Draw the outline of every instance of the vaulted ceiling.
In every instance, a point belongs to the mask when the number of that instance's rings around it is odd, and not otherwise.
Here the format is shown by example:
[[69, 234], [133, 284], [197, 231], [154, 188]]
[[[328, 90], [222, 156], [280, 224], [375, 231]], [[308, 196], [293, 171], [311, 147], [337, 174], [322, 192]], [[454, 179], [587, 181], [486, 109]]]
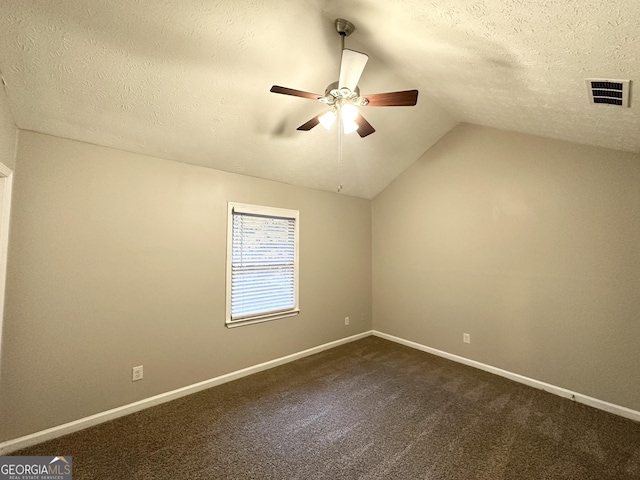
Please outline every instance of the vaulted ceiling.
[[[589, 104], [585, 78], [636, 79], [640, 77], [640, 3], [635, 0], [470, 0], [172, 0], [3, 0], [0, 12], [0, 68], [12, 113], [19, 128], [189, 163], [333, 192], [340, 183], [345, 194], [371, 199], [460, 121], [633, 152], [640, 152], [640, 111], [631, 99], [631, 108]], [[341, 41], [334, 28], [335, 18], [346, 18], [357, 26], [345, 45], [369, 55], [369, 62], [359, 83], [362, 94], [412, 89], [421, 91], [416, 107], [364, 107], [361, 111], [377, 132], [363, 139], [352, 133], [344, 138], [342, 162], [338, 161], [337, 127], [300, 132], [295, 128], [323, 110], [319, 102], [268, 93], [274, 83], [323, 95], [326, 85], [338, 79]]]

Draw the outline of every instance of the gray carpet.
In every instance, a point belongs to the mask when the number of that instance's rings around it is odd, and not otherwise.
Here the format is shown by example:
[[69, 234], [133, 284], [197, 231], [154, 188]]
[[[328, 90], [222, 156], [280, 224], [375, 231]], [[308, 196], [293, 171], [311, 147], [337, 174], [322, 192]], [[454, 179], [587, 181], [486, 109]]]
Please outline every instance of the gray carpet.
[[18, 455], [73, 455], [74, 479], [399, 479], [493, 480], [536, 479], [615, 480], [640, 479], [640, 424], [493, 375], [375, 337], [370, 337], [306, 358], [14, 453]]

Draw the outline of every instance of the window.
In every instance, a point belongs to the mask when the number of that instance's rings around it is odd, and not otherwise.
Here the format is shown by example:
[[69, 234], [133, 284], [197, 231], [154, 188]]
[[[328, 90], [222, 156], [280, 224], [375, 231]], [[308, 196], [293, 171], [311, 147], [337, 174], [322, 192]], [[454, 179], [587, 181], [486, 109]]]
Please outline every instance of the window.
[[227, 278], [226, 325], [231, 327], [261, 322], [299, 314], [298, 299], [298, 245], [299, 211], [234, 203], [228, 203]]

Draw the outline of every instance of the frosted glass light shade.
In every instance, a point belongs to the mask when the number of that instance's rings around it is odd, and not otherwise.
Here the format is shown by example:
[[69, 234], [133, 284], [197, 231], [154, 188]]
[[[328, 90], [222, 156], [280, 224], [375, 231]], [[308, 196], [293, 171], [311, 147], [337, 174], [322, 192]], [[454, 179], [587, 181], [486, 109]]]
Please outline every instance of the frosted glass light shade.
[[336, 118], [336, 114], [334, 111], [330, 110], [325, 113], [318, 118], [323, 127], [329, 130], [334, 122]]
[[345, 134], [348, 134], [354, 132], [358, 129], [358, 125], [352, 120], [343, 120], [343, 130]]
[[358, 115], [358, 109], [354, 105], [348, 104], [346, 104], [342, 106], [341, 110], [341, 114], [343, 121], [355, 121]]

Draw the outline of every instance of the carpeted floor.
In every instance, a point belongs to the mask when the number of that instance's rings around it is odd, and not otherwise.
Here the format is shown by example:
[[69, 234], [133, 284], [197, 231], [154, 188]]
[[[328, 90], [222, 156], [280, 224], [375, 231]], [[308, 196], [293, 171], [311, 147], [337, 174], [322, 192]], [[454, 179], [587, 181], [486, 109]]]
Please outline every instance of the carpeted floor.
[[12, 455], [73, 455], [74, 479], [173, 479], [301, 479], [402, 479], [485, 480], [546, 479], [607, 480], [640, 479], [640, 424], [493, 375], [375, 337], [370, 337], [324, 352], [18, 452]]

